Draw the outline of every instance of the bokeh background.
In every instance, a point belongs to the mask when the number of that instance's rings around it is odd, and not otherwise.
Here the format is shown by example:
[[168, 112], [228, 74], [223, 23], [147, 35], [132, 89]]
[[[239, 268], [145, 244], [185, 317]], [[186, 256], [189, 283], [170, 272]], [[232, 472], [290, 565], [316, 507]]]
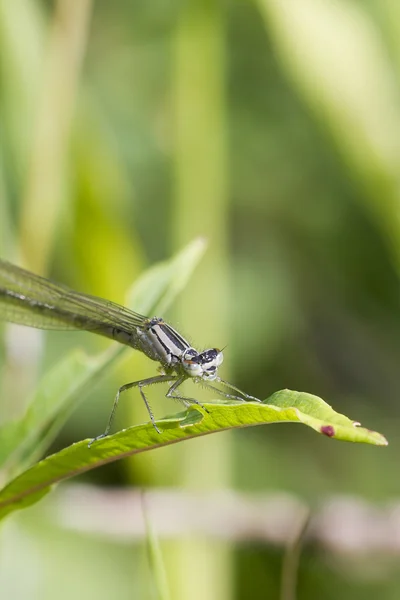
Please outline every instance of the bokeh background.
[[[185, 600], [356, 598], [398, 599], [400, 592], [399, 362], [400, 358], [400, 6], [397, 0], [152, 0], [12, 0], [0, 0], [0, 255], [78, 289], [123, 303], [129, 286], [147, 266], [165, 259], [199, 234], [208, 239], [208, 251], [185, 292], [166, 317], [199, 347], [225, 346], [224, 376], [261, 399], [285, 387], [318, 394], [339, 411], [386, 435], [390, 443], [386, 449], [335, 442], [297, 425], [276, 425], [210, 436], [114, 464], [65, 485], [37, 506], [9, 519], [0, 532], [0, 586], [2, 597], [22, 600], [59, 598], [158, 598], [146, 550], [146, 534], [130, 531], [131, 523], [143, 523], [143, 507], [126, 493], [146, 489], [149, 517], [159, 535], [172, 599]], [[37, 380], [71, 349], [80, 346], [95, 354], [109, 343], [84, 333], [44, 333], [5, 326], [1, 328], [0, 356], [1, 420], [22, 414]], [[103, 431], [116, 388], [122, 383], [154, 374], [154, 365], [135, 352], [84, 398], [51, 450]], [[117, 427], [146, 420], [145, 410], [133, 392], [121, 403]], [[152, 405], [159, 416], [178, 410], [157, 389], [151, 392]], [[95, 524], [88, 525], [95, 506], [99, 516]], [[174, 524], [185, 513], [187, 528]], [[270, 521], [271, 529], [261, 527], [263, 517]]]

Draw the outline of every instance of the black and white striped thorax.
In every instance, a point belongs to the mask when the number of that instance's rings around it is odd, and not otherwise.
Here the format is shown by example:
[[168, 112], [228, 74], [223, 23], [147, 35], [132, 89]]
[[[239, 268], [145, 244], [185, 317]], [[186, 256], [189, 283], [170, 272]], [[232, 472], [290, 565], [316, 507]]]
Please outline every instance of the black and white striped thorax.
[[150, 358], [161, 363], [165, 368], [184, 373], [188, 377], [198, 377], [202, 379], [213, 380], [217, 377], [217, 370], [223, 361], [223, 353], [217, 348], [209, 349], [200, 353], [189, 344], [179, 333], [160, 318], [155, 317], [147, 320], [142, 327], [136, 329], [139, 340], [140, 349]]
[[143, 346], [143, 351], [151, 358], [158, 361], [167, 366], [172, 366], [180, 361], [186, 352], [191, 349], [190, 344], [175, 330], [160, 318], [155, 317], [146, 321], [143, 327], [137, 330]]

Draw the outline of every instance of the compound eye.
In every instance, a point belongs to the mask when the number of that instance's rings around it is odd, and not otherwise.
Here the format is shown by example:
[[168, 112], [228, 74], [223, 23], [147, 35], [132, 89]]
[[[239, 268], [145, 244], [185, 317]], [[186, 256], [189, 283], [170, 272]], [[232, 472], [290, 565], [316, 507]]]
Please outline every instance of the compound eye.
[[224, 358], [223, 353], [222, 351], [218, 350], [215, 362], [217, 367], [221, 365], [222, 363]]
[[184, 360], [183, 359], [182, 364], [185, 370], [188, 374], [189, 375], [194, 377], [199, 376], [202, 374], [202, 367], [198, 362], [190, 360]]

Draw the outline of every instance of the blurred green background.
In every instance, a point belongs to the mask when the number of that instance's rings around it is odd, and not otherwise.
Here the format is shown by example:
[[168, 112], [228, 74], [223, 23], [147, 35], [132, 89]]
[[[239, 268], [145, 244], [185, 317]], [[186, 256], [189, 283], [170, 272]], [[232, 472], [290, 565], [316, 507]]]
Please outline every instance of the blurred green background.
[[[173, 488], [176, 494], [191, 492], [193, 499], [215, 491], [245, 492], [249, 500], [281, 491], [310, 508], [312, 519], [321, 506], [343, 496], [367, 503], [371, 532], [352, 546], [345, 543], [358, 515], [339, 514], [341, 526], [325, 521], [339, 536], [336, 550], [307, 538], [300, 553], [296, 596], [282, 581], [289, 555], [286, 544], [248, 534], [245, 542], [198, 532], [159, 536], [172, 599], [349, 598], [399, 598], [400, 523], [381, 532], [380, 509], [398, 515], [399, 479], [400, 307], [400, 4], [395, 0], [227, 0], [122, 0], [116, 3], [99, 0], [0, 0], [0, 256], [81, 290], [123, 303], [126, 290], [145, 267], [164, 259], [199, 234], [208, 239], [208, 253], [168, 318], [198, 347], [226, 346], [223, 376], [260, 399], [284, 387], [315, 393], [339, 411], [388, 436], [388, 449], [333, 442], [297, 425], [278, 425], [215, 435], [122, 461], [79, 479], [96, 487], [100, 498], [104, 487], [121, 491], [131, 488]], [[143, 539], [107, 535], [107, 525], [117, 517], [111, 504], [103, 507], [104, 530], [94, 532], [68, 526], [68, 515], [55, 517], [52, 495], [36, 507], [9, 519], [0, 532], [0, 597], [17, 599], [84, 598], [158, 598]], [[47, 333], [2, 326], [0, 348], [1, 420], [22, 414], [36, 380], [71, 349], [80, 346], [94, 353], [109, 343], [84, 333]], [[122, 383], [154, 374], [154, 364], [133, 352], [114, 374], [98, 385], [69, 420], [52, 450], [103, 431], [116, 389]], [[117, 427], [146, 420], [145, 409], [133, 392], [121, 402]], [[157, 416], [178, 410], [155, 388], [150, 396]], [[210, 507], [192, 509], [186, 507], [193, 520], [205, 518]], [[142, 519], [139, 506], [134, 505], [132, 518]]]

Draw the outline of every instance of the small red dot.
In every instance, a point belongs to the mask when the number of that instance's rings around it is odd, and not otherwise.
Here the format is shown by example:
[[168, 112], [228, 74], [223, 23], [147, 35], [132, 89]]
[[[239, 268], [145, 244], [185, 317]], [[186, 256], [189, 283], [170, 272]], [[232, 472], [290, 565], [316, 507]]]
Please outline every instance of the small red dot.
[[329, 437], [333, 437], [335, 433], [334, 427], [330, 425], [326, 425], [328, 426], [322, 426], [321, 429], [321, 433]]

